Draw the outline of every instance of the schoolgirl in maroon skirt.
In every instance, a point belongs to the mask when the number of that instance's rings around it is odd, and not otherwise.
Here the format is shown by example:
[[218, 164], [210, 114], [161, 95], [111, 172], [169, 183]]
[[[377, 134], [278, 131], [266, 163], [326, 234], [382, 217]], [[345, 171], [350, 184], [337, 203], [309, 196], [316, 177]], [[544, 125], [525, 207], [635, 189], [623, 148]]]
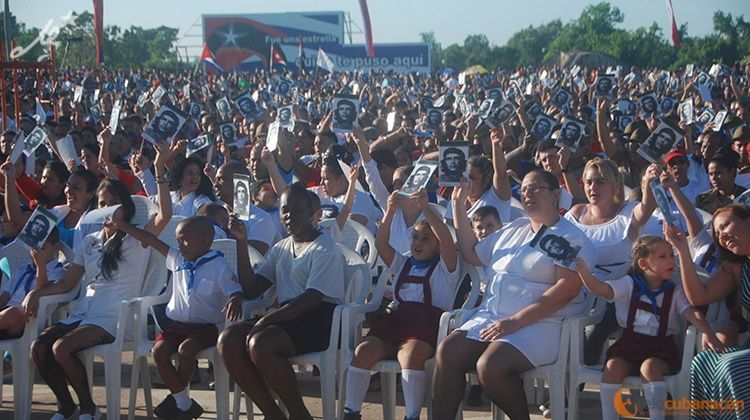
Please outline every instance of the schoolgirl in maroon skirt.
[[[440, 315], [451, 308], [459, 277], [457, 250], [451, 235], [441, 216], [434, 213], [429, 207], [426, 193], [423, 189], [408, 198], [395, 192], [389, 197], [387, 210], [376, 235], [376, 245], [380, 256], [393, 276], [393, 297], [397, 305], [395, 311], [373, 325], [367, 337], [355, 350], [355, 355], [347, 374], [345, 414], [345, 419], [357, 419], [370, 381], [370, 368], [380, 360], [397, 358], [402, 367], [402, 382], [407, 419], [419, 418], [427, 384], [427, 378], [424, 369], [425, 361], [433, 356], [436, 345]], [[425, 219], [415, 223], [410, 249], [410, 256], [398, 254], [389, 244], [391, 222], [402, 200], [417, 200]]]
[[[659, 236], [644, 236], [638, 239], [633, 246], [631, 253], [633, 263], [629, 275], [619, 279], [602, 282], [595, 278], [582, 260], [578, 259], [576, 269], [586, 287], [594, 293], [614, 303], [618, 323], [622, 329], [622, 336], [609, 348], [600, 386], [600, 397], [603, 419], [618, 419], [614, 406], [615, 395], [625, 377], [631, 375], [640, 375], [644, 383], [644, 392], [651, 419], [663, 419], [665, 414], [664, 405], [667, 395], [664, 376], [676, 373], [681, 365], [681, 354], [676, 345], [675, 336], [685, 332], [680, 318], [684, 317], [705, 334], [710, 347], [721, 348], [721, 344], [700, 311], [689, 304], [683, 290], [675, 286], [671, 279], [675, 269], [675, 263], [671, 243], [677, 240], [668, 235], [670, 242]], [[685, 276], [686, 270], [695, 270], [684, 236], [681, 243], [675, 245], [680, 257], [681, 275]]]

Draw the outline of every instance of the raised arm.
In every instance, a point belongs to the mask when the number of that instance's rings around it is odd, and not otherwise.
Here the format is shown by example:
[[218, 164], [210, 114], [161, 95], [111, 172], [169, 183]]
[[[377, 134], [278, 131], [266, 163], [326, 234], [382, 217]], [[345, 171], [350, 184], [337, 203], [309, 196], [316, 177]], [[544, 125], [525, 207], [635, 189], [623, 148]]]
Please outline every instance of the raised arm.
[[693, 205], [690, 201], [684, 194], [675, 181], [668, 173], [663, 172], [660, 178], [663, 186], [670, 191], [679, 210], [687, 222], [688, 234], [693, 238], [697, 236], [703, 228], [703, 224], [702, 220], [698, 215]]
[[99, 138], [101, 142], [101, 146], [98, 158], [98, 161], [105, 173], [112, 177], [116, 178], [116, 176], [118, 169], [110, 160], [110, 150], [111, 134], [109, 127], [105, 127], [99, 134], [98, 138]]
[[475, 266], [481, 267], [485, 264], [479, 258], [475, 251], [475, 247], [478, 241], [471, 227], [471, 223], [465, 210], [465, 205], [468, 193], [468, 185], [466, 181], [462, 181], [461, 185], [454, 188], [451, 199], [453, 222], [456, 232], [458, 248], [465, 261]]
[[425, 189], [421, 188], [414, 198], [418, 201], [419, 207], [430, 226], [432, 231], [438, 239], [441, 258], [445, 263], [450, 273], [454, 272], [457, 267], [457, 249], [451, 234], [442, 217], [433, 211], [429, 204], [427, 193]]
[[684, 233], [677, 228], [665, 223], [664, 232], [666, 238], [678, 252], [683, 288], [690, 303], [695, 306], [707, 305], [720, 300], [737, 289], [741, 263], [723, 263], [718, 270], [714, 272], [708, 282], [703, 283], [699, 280]]
[[343, 231], [346, 221], [350, 216], [356, 192], [356, 187], [359, 171], [359, 165], [355, 165], [350, 168], [348, 180], [348, 185], [341, 211], [336, 218], [336, 222], [340, 231]]
[[167, 153], [163, 145], [153, 144], [157, 154], [154, 163], [154, 167], [157, 183], [157, 190], [159, 206], [159, 210], [154, 218], [145, 228], [148, 232], [154, 235], [159, 235], [172, 217], [173, 211], [171, 199], [169, 191], [166, 166]]
[[0, 169], [5, 177], [5, 190], [4, 203], [8, 219], [19, 229], [23, 228], [29, 216], [25, 214], [21, 209], [18, 193], [15, 183], [15, 178], [16, 166], [9, 161], [7, 161], [0, 165]]
[[387, 209], [378, 229], [375, 239], [378, 254], [386, 265], [390, 267], [396, 252], [389, 243], [390, 239], [390, 230], [396, 211], [400, 205], [400, 201], [402, 198], [398, 195], [398, 191], [394, 191], [389, 197]]
[[608, 127], [608, 124], [610, 120], [608, 112], [609, 112], [609, 101], [601, 97], [597, 102], [596, 124], [597, 134], [597, 139], [602, 148], [609, 159], [615, 159], [618, 150], [617, 145], [610, 136], [610, 131]]
[[501, 130], [496, 128], [491, 131], [492, 150], [494, 171], [493, 180], [493, 186], [495, 194], [501, 199], [507, 201], [511, 199], [511, 191], [510, 184], [507, 173], [507, 166], [504, 152], [502, 146], [505, 127]]
[[635, 240], [641, 227], [645, 225], [648, 220], [657, 206], [657, 204], [650, 187], [650, 182], [658, 177], [661, 171], [661, 167], [655, 164], [651, 164], [648, 168], [642, 183], [642, 193], [641, 202], [637, 204], [633, 211], [632, 219], [630, 225], [627, 235], [631, 240]]
[[273, 154], [264, 146], [261, 153], [261, 162], [268, 171], [271, 184], [275, 192], [280, 196], [287, 187], [286, 182], [280, 172]]
[[611, 301], [614, 297], [614, 291], [610, 285], [606, 282], [599, 280], [593, 276], [585, 262], [582, 258], [579, 257], [575, 259], [575, 269], [582, 281], [584, 286], [593, 293], [609, 301]]
[[255, 274], [250, 260], [247, 245], [247, 231], [245, 223], [238, 218], [235, 214], [231, 214], [228, 226], [229, 236], [236, 240], [237, 250], [237, 260], [238, 280], [243, 290], [243, 294], [245, 298], [251, 299], [259, 297], [270, 287], [272, 283], [263, 277]]
[[124, 221], [110, 217], [105, 221], [105, 225], [111, 225], [138, 240], [144, 247], [149, 246], [153, 248], [162, 255], [166, 257], [169, 251], [169, 246], [163, 242], [156, 236], [147, 230], [141, 229]]

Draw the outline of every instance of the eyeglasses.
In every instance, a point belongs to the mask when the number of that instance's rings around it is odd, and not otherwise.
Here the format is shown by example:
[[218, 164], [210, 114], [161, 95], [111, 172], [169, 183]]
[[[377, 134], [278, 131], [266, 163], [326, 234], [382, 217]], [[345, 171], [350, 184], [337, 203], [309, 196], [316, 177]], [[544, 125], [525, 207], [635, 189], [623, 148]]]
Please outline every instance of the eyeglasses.
[[543, 189], [554, 190], [554, 188], [537, 184], [531, 184], [521, 187], [520, 190], [521, 194], [531, 193], [535, 194], [539, 192], [539, 191]]

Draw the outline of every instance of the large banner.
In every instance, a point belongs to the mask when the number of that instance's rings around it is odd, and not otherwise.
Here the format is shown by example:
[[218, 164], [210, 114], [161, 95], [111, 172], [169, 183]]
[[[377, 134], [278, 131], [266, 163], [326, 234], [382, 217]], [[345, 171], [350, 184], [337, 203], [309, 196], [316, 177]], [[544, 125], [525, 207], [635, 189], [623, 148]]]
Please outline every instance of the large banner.
[[315, 68], [318, 48], [322, 48], [334, 63], [336, 71], [380, 69], [408, 72], [429, 72], [430, 66], [429, 47], [425, 43], [375, 44], [375, 57], [369, 59], [364, 45], [344, 44], [344, 28], [345, 20], [343, 12], [310, 12], [304, 13], [247, 14], [239, 15], [203, 15], [204, 40], [214, 54], [218, 63], [226, 70], [252, 70], [268, 66], [271, 43], [278, 43], [287, 58], [289, 69], [297, 69], [299, 65], [298, 59], [301, 36], [306, 59], [305, 68]]

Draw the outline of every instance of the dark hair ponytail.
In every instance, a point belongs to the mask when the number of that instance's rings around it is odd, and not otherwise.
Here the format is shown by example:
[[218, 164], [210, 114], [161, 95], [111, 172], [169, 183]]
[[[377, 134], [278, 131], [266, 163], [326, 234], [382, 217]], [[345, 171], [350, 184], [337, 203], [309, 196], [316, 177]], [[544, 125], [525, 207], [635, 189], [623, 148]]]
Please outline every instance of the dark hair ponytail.
[[[103, 246], [102, 251], [102, 262], [101, 273], [106, 279], [110, 279], [112, 273], [118, 269], [119, 262], [123, 259], [122, 252], [122, 246], [126, 235], [123, 231], [118, 230], [113, 237], [108, 240]], [[105, 179], [98, 185], [97, 194], [104, 189], [117, 198], [124, 212], [123, 219], [129, 223], [135, 214], [135, 206], [128, 189], [122, 182], [112, 179]]]

